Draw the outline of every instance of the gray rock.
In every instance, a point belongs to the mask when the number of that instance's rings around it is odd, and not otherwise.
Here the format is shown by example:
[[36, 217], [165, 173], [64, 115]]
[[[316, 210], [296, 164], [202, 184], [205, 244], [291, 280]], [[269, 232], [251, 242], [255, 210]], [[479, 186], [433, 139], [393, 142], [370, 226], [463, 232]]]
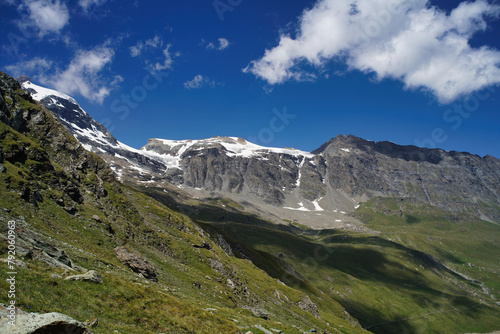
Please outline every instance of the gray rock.
[[269, 313], [264, 309], [260, 307], [254, 306], [244, 306], [241, 308], [248, 310], [256, 317], [261, 318], [266, 320], [269, 319]]
[[311, 313], [314, 316], [319, 319], [320, 318], [319, 311], [317, 307], [314, 302], [313, 303], [309, 296], [305, 295], [297, 302], [297, 306], [304, 311]]
[[80, 281], [81, 281], [94, 283], [99, 284], [103, 283], [103, 279], [101, 275], [95, 271], [91, 270], [81, 275], [75, 275], [64, 278], [67, 280]]
[[229, 256], [235, 257], [234, 256], [234, 254], [230, 245], [224, 238], [220, 233], [214, 232], [214, 240], [219, 247]]
[[91, 334], [93, 333], [80, 322], [66, 315], [59, 313], [49, 313], [43, 314], [33, 313], [29, 313], [16, 309], [15, 326], [9, 324], [10, 319], [9, 317], [10, 313], [5, 305], [0, 304], [0, 333], [19, 334], [48, 333], [46, 334], [57, 333], [86, 334]]
[[273, 334], [273, 332], [269, 330], [268, 330], [264, 327], [261, 325], [257, 324], [253, 326], [258, 329], [260, 331], [266, 334]]
[[51, 266], [58, 268], [61, 268], [74, 271], [77, 267], [73, 264], [71, 260], [64, 251], [56, 247], [52, 244], [48, 242], [36, 233], [28, 229], [24, 229], [23, 232], [18, 235], [17, 249], [22, 256], [28, 256], [35, 260], [39, 260], [44, 262]]
[[15, 259], [10, 261], [7, 259], [0, 259], [0, 262], [9, 263], [9, 262], [13, 263], [15, 267], [19, 268], [21, 267], [25, 268], [27, 267], [26, 263], [18, 259]]
[[124, 264], [130, 268], [134, 272], [142, 274], [145, 278], [150, 280], [156, 282], [158, 281], [156, 273], [154, 267], [143, 257], [135, 253], [128, 250], [124, 247], [116, 247], [114, 251], [118, 259]]
[[0, 173], [4, 173], [8, 170], [7, 169], [4, 165], [0, 164]]

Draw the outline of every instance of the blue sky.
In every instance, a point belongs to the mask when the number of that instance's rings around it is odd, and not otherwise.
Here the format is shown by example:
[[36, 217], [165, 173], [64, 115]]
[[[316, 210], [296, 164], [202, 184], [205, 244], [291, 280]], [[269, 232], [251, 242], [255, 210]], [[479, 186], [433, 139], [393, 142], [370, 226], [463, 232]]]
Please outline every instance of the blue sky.
[[261, 145], [313, 150], [337, 134], [353, 134], [366, 139], [471, 152], [482, 156], [488, 154], [500, 157], [500, 2], [482, 1], [468, 2], [437, 0], [430, 2], [419, 0], [320, 0], [316, 1], [280, 0], [241, 0], [137, 1], [97, 0], [56, 1], [52, 0], [3, 0], [0, 4], [0, 32], [3, 36], [0, 51], [0, 70], [14, 76], [25, 74], [36, 84], [60, 90], [74, 97], [90, 115], [108, 127], [118, 140], [137, 148], [146, 144], [148, 138], [183, 139], [198, 139], [221, 135], [242, 137]]

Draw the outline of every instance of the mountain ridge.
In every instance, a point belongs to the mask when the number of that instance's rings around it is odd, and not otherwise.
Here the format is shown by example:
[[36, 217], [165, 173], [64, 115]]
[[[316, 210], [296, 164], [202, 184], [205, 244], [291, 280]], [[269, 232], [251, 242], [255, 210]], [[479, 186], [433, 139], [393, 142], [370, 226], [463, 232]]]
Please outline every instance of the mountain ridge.
[[[473, 153], [465, 151], [447, 150], [440, 148], [429, 148], [406, 144], [399, 144], [388, 140], [376, 141], [366, 139], [350, 134], [339, 134], [325, 142], [315, 149], [310, 151], [310, 152], [299, 149], [288, 147], [278, 148], [261, 146], [264, 149], [269, 149], [294, 150], [312, 154], [320, 154], [325, 147], [340, 139], [353, 139], [349, 142], [355, 142], [368, 144], [372, 143], [378, 147], [394, 145], [401, 148], [409, 148], [427, 151], [442, 151], [448, 153], [457, 153], [468, 154], [484, 158], [487, 157], [491, 157], [497, 159], [499, 158], [489, 154], [483, 156]], [[26, 91], [35, 93], [33, 98], [40, 101], [47, 97], [53, 96], [61, 98], [65, 98], [77, 105], [76, 100], [70, 96], [55, 90], [46, 88], [32, 83], [30, 78], [26, 76], [21, 76], [16, 78], [16, 79]], [[177, 139], [155, 138], [149, 138], [148, 141], [153, 140], [157, 140], [177, 142], [200, 141], [207, 141], [218, 138], [240, 138], [245, 141], [252, 144], [250, 141], [240, 137], [236, 137], [216, 135], [212, 137], [201, 139]], [[122, 143], [123, 145], [136, 150], [140, 150], [144, 147], [146, 147], [148, 143], [138, 148], [134, 148], [128, 145]], [[101, 123], [94, 121], [96, 124], [100, 124], [99, 128], [102, 132], [104, 127]], [[42, 90], [42, 93], [37, 93], [37, 88]], [[82, 112], [88, 115], [85, 111], [78, 106]], [[106, 129], [105, 131], [112, 137], [112, 136]], [[51, 104], [56, 104], [53, 100]], [[113, 141], [118, 141], [115, 137]]]
[[423, 148], [411, 145], [400, 145], [387, 141], [374, 142], [351, 135], [337, 135], [311, 152], [285, 148], [262, 147], [237, 137], [215, 137], [198, 140], [172, 140], [152, 138], [141, 149], [134, 149], [118, 141], [100, 124], [83, 111], [73, 99], [65, 100], [64, 94], [42, 95], [50, 92], [33, 84], [26, 78], [22, 78], [24, 88], [39, 97], [46, 108], [54, 112], [68, 130], [87, 148], [105, 159], [121, 180], [134, 184], [164, 187], [178, 187], [194, 196], [209, 197], [222, 195], [237, 201], [245, 201], [270, 214], [269, 218], [285, 216], [290, 220], [305, 219], [300, 212], [316, 212], [317, 216], [311, 219], [311, 224], [317, 227], [339, 226], [347, 224], [360, 224], [351, 215], [360, 203], [377, 196], [388, 197], [407, 197], [436, 206], [459, 215], [463, 213], [465, 207], [472, 207], [475, 214], [486, 220], [500, 222], [500, 213], [498, 213], [500, 185], [499, 179], [500, 160], [492, 156], [481, 157], [472, 153]]

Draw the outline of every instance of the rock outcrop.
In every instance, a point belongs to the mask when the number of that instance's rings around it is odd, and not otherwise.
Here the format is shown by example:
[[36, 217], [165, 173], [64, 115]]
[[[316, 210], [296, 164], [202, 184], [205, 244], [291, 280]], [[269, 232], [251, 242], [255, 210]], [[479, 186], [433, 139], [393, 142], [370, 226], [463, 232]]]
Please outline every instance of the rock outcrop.
[[89, 282], [91, 283], [100, 284], [104, 281], [103, 280], [102, 276], [100, 274], [93, 270], [89, 270], [89, 271], [83, 274], [77, 275], [69, 276], [65, 278], [66, 280], [79, 281]]
[[141, 274], [145, 278], [150, 280], [156, 282], [158, 281], [156, 273], [154, 267], [143, 257], [135, 253], [130, 251], [124, 247], [118, 247], [114, 249], [114, 251], [117, 257], [122, 263], [128, 267], [133, 271]]
[[85, 327], [82, 323], [66, 315], [59, 313], [47, 313], [43, 314], [35, 313], [29, 313], [16, 309], [14, 325], [12, 325], [12, 321], [9, 317], [11, 314], [5, 305], [0, 304], [0, 333], [19, 334], [46, 334], [61, 333], [84, 334], [94, 334], [90, 330]]

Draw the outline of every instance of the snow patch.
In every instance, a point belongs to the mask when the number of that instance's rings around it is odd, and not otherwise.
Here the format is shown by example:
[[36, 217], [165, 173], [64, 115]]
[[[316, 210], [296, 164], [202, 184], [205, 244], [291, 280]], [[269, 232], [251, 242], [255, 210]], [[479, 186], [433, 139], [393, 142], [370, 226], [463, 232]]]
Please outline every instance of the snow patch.
[[84, 148], [86, 150], [90, 152], [92, 152], [92, 145], [86, 144], [81, 144]]
[[251, 143], [242, 138], [232, 137], [215, 137], [201, 140], [178, 140], [154, 139], [167, 147], [170, 152], [166, 154], [160, 154], [151, 150], [146, 147], [141, 148], [140, 153], [149, 156], [166, 164], [167, 168], [180, 168], [181, 157], [186, 151], [201, 150], [219, 145], [225, 149], [225, 154], [229, 157], [257, 158], [264, 161], [270, 160], [264, 155], [270, 153], [286, 154], [298, 157], [306, 158], [312, 158], [314, 155], [308, 152], [294, 149], [266, 147]]
[[50, 89], [39, 86], [27, 81], [22, 84], [22, 87], [27, 90], [28, 89], [32, 89], [37, 93], [32, 93], [33, 100], [34, 99], [40, 101], [46, 97], [50, 96], [54, 96], [62, 98], [67, 100], [75, 104], [77, 104], [77, 102], [71, 97], [70, 96], [55, 90]]
[[312, 211], [304, 207], [302, 202], [298, 202], [299, 208], [284, 207], [284, 209], [292, 210], [297, 211], [304, 211], [308, 212]]
[[324, 209], [320, 206], [318, 202], [321, 201], [322, 198], [321, 198], [319, 199], [318, 199], [312, 202], [313, 206], [314, 204], [315, 210], [316, 211], [324, 211]]
[[298, 177], [296, 183], [296, 188], [299, 188], [300, 186], [301, 173], [301, 169], [304, 165], [305, 161], [305, 156], [301, 161], [301, 162], [298, 167]]

